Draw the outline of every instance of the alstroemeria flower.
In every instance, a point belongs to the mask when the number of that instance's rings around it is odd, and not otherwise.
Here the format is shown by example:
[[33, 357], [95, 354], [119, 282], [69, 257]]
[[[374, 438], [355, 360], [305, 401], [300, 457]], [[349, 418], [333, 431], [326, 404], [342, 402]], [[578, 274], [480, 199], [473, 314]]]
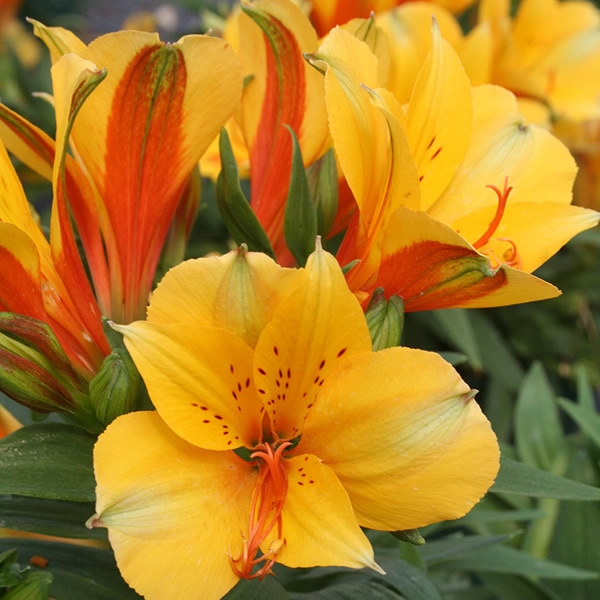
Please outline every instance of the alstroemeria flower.
[[365, 318], [334, 257], [318, 248], [309, 258], [305, 269], [282, 269], [266, 256], [238, 250], [223, 257], [192, 260], [172, 269], [154, 292], [146, 321], [119, 327], [158, 411], [131, 413], [116, 419], [99, 438], [94, 453], [98, 513], [89, 525], [106, 527], [121, 572], [128, 583], [148, 599], [221, 598], [240, 578], [265, 577], [275, 562], [294, 567], [335, 565], [378, 568], [361, 526], [382, 530], [402, 530], [464, 515], [491, 485], [498, 468], [498, 442], [469, 389], [452, 367], [435, 354], [399, 347], [373, 353]]
[[246, 80], [240, 108], [236, 115], [233, 139], [239, 138], [238, 125], [243, 136], [248, 154], [251, 191], [251, 206], [264, 229], [278, 258], [284, 262], [290, 262], [282, 230], [292, 165], [292, 143], [289, 127], [296, 133], [305, 164], [309, 165], [325, 152], [330, 145], [322, 79], [304, 60], [303, 53], [315, 51], [318, 43], [315, 31], [301, 10], [288, 0], [261, 0], [242, 3], [242, 8], [228, 21], [225, 36], [238, 54]]
[[[49, 46], [53, 63], [53, 80], [57, 122], [69, 119], [68, 141], [57, 138], [56, 145], [70, 144], [73, 156], [66, 159], [64, 180], [65, 210], [71, 211], [85, 251], [99, 304], [103, 313], [124, 323], [143, 316], [164, 240], [179, 203], [191, 199], [185, 188], [200, 157], [232, 113], [240, 98], [242, 79], [235, 53], [224, 41], [207, 36], [187, 35], [174, 44], [161, 43], [156, 34], [127, 31], [102, 36], [87, 46], [67, 30], [35, 24], [36, 32]], [[43, 176], [51, 177], [56, 148], [54, 142], [38, 129], [5, 107], [0, 107], [0, 136], [12, 152]], [[76, 80], [82, 73], [93, 72], [105, 77], [94, 90], [87, 89], [87, 98], [81, 97], [81, 90], [60, 78], [65, 69], [58, 66], [65, 61], [72, 63], [70, 78]], [[78, 95], [77, 116], [62, 113], [72, 99], [59, 100], [66, 88]]]
[[432, 48], [416, 80], [409, 103], [403, 107], [388, 90], [380, 86], [376, 57], [367, 46], [343, 30], [333, 30], [311, 60], [326, 71], [326, 95], [331, 133], [342, 168], [357, 202], [358, 210], [337, 255], [342, 266], [360, 260], [347, 274], [350, 287], [364, 302], [376, 287], [384, 287], [387, 294], [404, 298], [406, 311], [453, 307], [495, 306], [554, 297], [559, 291], [530, 274], [577, 233], [598, 223], [598, 214], [569, 205], [576, 167], [566, 148], [544, 129], [526, 125], [518, 112], [514, 97], [507, 91], [491, 86], [472, 88], [455, 52], [434, 27]]

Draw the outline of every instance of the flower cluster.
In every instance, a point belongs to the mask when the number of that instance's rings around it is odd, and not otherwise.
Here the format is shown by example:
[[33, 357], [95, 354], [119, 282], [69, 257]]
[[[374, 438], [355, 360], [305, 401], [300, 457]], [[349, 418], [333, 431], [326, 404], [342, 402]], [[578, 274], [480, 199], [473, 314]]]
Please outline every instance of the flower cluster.
[[[549, 129], [599, 118], [598, 77], [581, 77], [581, 71], [600, 68], [596, 9], [583, 3], [525, 0], [513, 20], [505, 2], [482, 1], [477, 26], [465, 36], [448, 10], [462, 11], [467, 2], [430, 4], [385, 2], [313, 2], [312, 14], [290, 0], [245, 0], [229, 17], [222, 36], [190, 35], [168, 45], [154, 34], [128, 31], [105, 35], [86, 45], [68, 30], [32, 23], [51, 54], [55, 139], [6, 106], [0, 105], [0, 390], [38, 412], [57, 411], [99, 437], [94, 452], [97, 502], [89, 527], [106, 527], [122, 577], [147, 599], [221, 598], [241, 579], [265, 578], [278, 562], [289, 567], [340, 566], [380, 570], [364, 530], [405, 531], [466, 514], [491, 487], [499, 467], [498, 442], [471, 389], [439, 354], [399, 346], [400, 336], [382, 343], [369, 328], [369, 308], [382, 299], [400, 303], [405, 311], [502, 306], [556, 297], [560, 291], [532, 274], [576, 234], [599, 223], [597, 212], [570, 204], [577, 167], [567, 148]], [[237, 248], [221, 256], [182, 260], [199, 199], [200, 174], [216, 179], [216, 201]], [[40, 228], [5, 149], [52, 183], [53, 201], [48, 238]], [[553, 23], [538, 40], [529, 35], [549, 15]], [[160, 257], [174, 267], [154, 286]], [[238, 176], [249, 180], [250, 201], [243, 195]]]

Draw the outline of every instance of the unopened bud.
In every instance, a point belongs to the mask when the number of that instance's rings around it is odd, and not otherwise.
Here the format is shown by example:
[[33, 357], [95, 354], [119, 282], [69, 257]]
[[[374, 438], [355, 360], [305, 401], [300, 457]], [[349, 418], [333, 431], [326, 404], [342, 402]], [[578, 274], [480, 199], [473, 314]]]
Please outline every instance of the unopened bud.
[[389, 300], [386, 300], [382, 289], [378, 288], [374, 293], [365, 314], [372, 341], [374, 351], [401, 345], [400, 344], [404, 322], [404, 304], [402, 299], [396, 296], [392, 296]]

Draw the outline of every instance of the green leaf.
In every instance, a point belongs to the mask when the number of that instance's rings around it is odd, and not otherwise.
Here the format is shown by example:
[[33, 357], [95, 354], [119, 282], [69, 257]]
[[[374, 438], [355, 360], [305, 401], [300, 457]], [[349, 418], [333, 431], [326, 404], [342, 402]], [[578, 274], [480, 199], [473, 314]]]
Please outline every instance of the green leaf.
[[517, 400], [515, 416], [515, 432], [516, 446], [520, 457], [525, 464], [552, 472], [560, 454], [566, 453], [566, 446], [554, 393], [549, 383], [541, 363], [535, 363], [527, 374]]
[[91, 502], [73, 502], [34, 498], [12, 495], [0, 495], [0, 526], [12, 529], [69, 538], [84, 538], [107, 539], [106, 530], [102, 528], [87, 529], [84, 523], [95, 513], [95, 505]]
[[591, 413], [587, 406], [571, 402], [563, 399], [559, 399], [558, 404], [580, 428], [589, 439], [600, 449], [600, 416], [597, 412]]
[[299, 266], [303, 267], [309, 255], [314, 251], [317, 232], [317, 215], [308, 184], [301, 152], [295, 133], [290, 127], [286, 126], [290, 132], [293, 147], [291, 177], [288, 192], [284, 221], [284, 233], [287, 246]]
[[528, 496], [553, 498], [566, 500], [595, 501], [600, 501], [600, 489], [552, 474], [518, 462], [502, 455], [501, 460], [501, 468], [491, 491], [496, 493], [524, 495]]
[[448, 309], [435, 311], [426, 314], [426, 319], [425, 323], [429, 323], [429, 329], [453, 345], [455, 349], [459, 350], [468, 356], [470, 365], [476, 370], [483, 370], [483, 364], [481, 352], [478, 344], [469, 311], [465, 309]]
[[[478, 577], [482, 580], [485, 586], [493, 596], [499, 600], [563, 600], [544, 585], [539, 582], [515, 575], [488, 573], [478, 573]], [[572, 581], [567, 585], [573, 585]]]
[[455, 559], [458, 555], [462, 555], [491, 545], [499, 544], [507, 540], [509, 536], [505, 535], [489, 536], [472, 536], [458, 537], [429, 542], [425, 545], [418, 548], [418, 552], [427, 564], [431, 565]]
[[3, 598], [3, 600], [47, 600], [49, 596], [49, 589], [54, 576], [49, 572], [37, 571], [28, 573], [27, 578], [9, 591]]
[[32, 556], [41, 556], [49, 561], [44, 573], [52, 573], [53, 579], [50, 588], [50, 596], [59, 600], [139, 600], [140, 598], [123, 580], [116, 565], [112, 551], [56, 542], [14, 539], [0, 539], [0, 550], [9, 547], [16, 547], [19, 551], [19, 556], [28, 562]]
[[[598, 571], [600, 570], [600, 537], [598, 533], [598, 525], [600, 521], [600, 503], [583, 503], [563, 502], [560, 506], [554, 534], [548, 558], [573, 566]], [[600, 598], [600, 580], [580, 582], [551, 582], [549, 585], [564, 598], [571, 600], [586, 600], [594, 598]], [[581, 449], [574, 452], [567, 470], [568, 476], [589, 484], [598, 483], [598, 474], [597, 463], [588, 453]]]
[[274, 577], [268, 577], [261, 581], [256, 579], [252, 580], [240, 580], [238, 584], [228, 593], [223, 598], [223, 600], [286, 600], [291, 598], [281, 584]]
[[539, 510], [530, 510], [526, 509], [520, 510], [479, 510], [477, 507], [464, 517], [460, 519], [460, 523], [472, 525], [508, 522], [531, 521], [544, 517], [545, 513]]
[[242, 191], [240, 186], [237, 166], [227, 132], [222, 128], [219, 143], [222, 168], [217, 180], [216, 189], [217, 205], [224, 223], [230, 235], [238, 245], [246, 244], [250, 251], [262, 252], [275, 259], [272, 247], [264, 230], [255, 215]]
[[505, 573], [552, 579], [585, 580], [590, 580], [598, 577], [598, 573], [561, 564], [553, 561], [537, 558], [515, 548], [504, 546], [490, 546], [456, 559], [445, 562], [443, 568], [453, 570], [478, 571], [492, 573]]
[[23, 427], [0, 441], [0, 494], [13, 494], [32, 497], [83, 502], [91, 502], [95, 500], [95, 482], [92, 463], [92, 450], [96, 439], [79, 427], [62, 424], [50, 423]]

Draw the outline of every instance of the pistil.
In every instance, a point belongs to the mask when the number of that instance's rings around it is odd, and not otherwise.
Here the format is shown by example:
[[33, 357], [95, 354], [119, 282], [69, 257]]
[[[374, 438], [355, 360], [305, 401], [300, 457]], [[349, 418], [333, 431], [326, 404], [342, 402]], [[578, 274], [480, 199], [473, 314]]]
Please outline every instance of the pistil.
[[[271, 572], [273, 566], [276, 561], [278, 553], [284, 544], [282, 533], [282, 511], [287, 494], [288, 482], [283, 463], [283, 452], [293, 444], [289, 440], [275, 445], [267, 443], [258, 445], [251, 456], [259, 470], [258, 480], [254, 490], [251, 505], [248, 532], [248, 537], [244, 541], [243, 553], [239, 558], [230, 560], [233, 571], [241, 578], [248, 579], [258, 578], [262, 579]], [[271, 543], [267, 551], [258, 556], [261, 546], [276, 528], [276, 537]]]

